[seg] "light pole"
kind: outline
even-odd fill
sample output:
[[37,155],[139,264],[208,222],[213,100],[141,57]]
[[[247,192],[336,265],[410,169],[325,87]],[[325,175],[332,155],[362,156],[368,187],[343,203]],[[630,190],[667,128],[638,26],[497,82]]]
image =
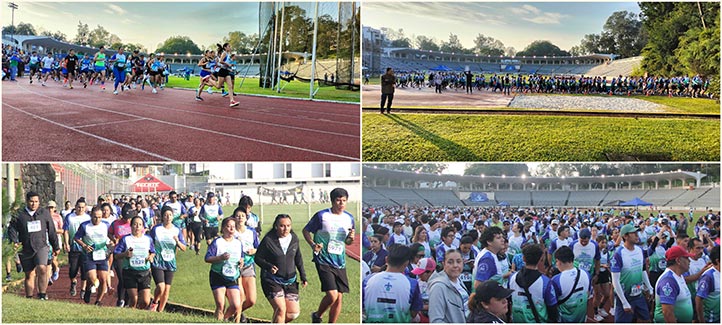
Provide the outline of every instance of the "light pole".
[[11,32],[11,39],[13,43],[15,43],[14,36],[15,29],[14,28],[14,10],[17,9],[18,9],[18,5],[12,2],[8,4],[8,7],[12,9],[11,20],[12,29]]

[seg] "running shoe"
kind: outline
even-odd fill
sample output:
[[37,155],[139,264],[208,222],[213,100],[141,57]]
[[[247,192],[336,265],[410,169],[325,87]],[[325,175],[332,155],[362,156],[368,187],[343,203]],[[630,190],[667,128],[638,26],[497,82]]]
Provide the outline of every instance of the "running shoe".
[[321,317],[317,315],[317,314],[314,310],[311,315],[312,323],[322,323],[322,321],[323,321]]
[[51,278],[53,281],[57,281],[59,277],[59,271],[55,271],[52,276]]
[[113,93],[114,95],[118,95],[118,91],[116,89]]
[[151,302],[151,303],[147,308],[147,310],[152,311],[156,311],[158,306],[158,303],[156,302]]
[[11,281],[12,279],[11,275],[9,274],[7,274],[5,278],[5,281]]
[[106,90],[106,89],[105,85],[101,85],[101,90],[104,90],[102,91]]
[[210,88],[208,88],[207,91],[207,93],[212,94],[213,94],[213,90]]
[[84,83],[84,87],[82,88],[87,88],[88,84],[86,83]]
[[240,103],[236,101],[231,101],[229,106],[232,107],[238,106]]
[[83,301],[87,304],[88,303],[90,303],[91,293],[90,291],[84,291],[83,297]]
[[109,273],[110,277],[115,277],[115,274],[113,270],[110,270]]
[[49,279],[48,282],[48,286],[52,286],[54,283],[52,279]]
[[95,304],[95,306],[102,306],[102,303],[100,301],[96,301]]
[[153,87],[152,92],[153,94],[157,94],[157,90],[154,88]]
[[240,318],[240,323],[248,323],[248,319],[246,317],[244,313],[241,313]]
[[16,264],[16,269],[17,273],[22,273],[23,271],[23,269],[21,264]]
[[41,85],[41,86],[45,87],[46,86],[44,81]]
[[116,304],[116,306],[121,308],[125,306],[125,301],[123,300],[118,300]]
[[85,296],[85,294],[86,290],[82,289],[81,288],[80,294],[81,298]]
[[229,94],[229,92],[225,91],[222,92],[222,97],[227,97]]
[[601,308],[600,310],[599,308],[598,314],[601,316],[605,318],[611,315],[603,308]]
[[196,96],[195,99],[197,101],[203,101],[203,98],[199,97],[201,96]]
[[39,295],[38,299],[43,301],[47,301],[48,299],[47,294],[45,294],[40,296]]
[[136,84],[132,84],[131,88],[132,86],[132,89],[136,89],[137,87],[137,85]]
[[73,89],[75,88],[71,85],[70,87],[69,85],[69,89]]
[[34,83],[33,82],[32,78],[30,78],[30,84]]
[[70,294],[71,296],[75,296],[77,295],[77,291],[76,286],[77,288],[77,282],[72,282],[71,285],[70,290]]

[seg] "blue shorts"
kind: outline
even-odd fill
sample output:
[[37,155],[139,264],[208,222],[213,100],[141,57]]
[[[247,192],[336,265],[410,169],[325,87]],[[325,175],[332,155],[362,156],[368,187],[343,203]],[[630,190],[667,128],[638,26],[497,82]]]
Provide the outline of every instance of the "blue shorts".
[[82,263],[82,267],[83,273],[87,273],[87,272],[92,270],[103,271],[107,271],[109,270],[108,266],[108,262],[107,260],[97,261],[92,260],[92,256],[84,256],[83,259]]
[[66,68],[62,68],[61,70],[62,74],[65,74],[63,75],[67,74],[67,69]]
[[52,69],[48,68],[42,68],[41,73],[44,74],[51,72]]
[[104,66],[95,66],[94,68],[95,72],[102,72],[106,70],[106,67]]
[[650,321],[650,316],[648,307],[647,303],[643,294],[636,297],[626,297],[633,311],[632,313],[625,313],[623,308],[622,303],[616,295],[615,296],[614,323],[632,323],[634,318],[638,321],[643,320]]

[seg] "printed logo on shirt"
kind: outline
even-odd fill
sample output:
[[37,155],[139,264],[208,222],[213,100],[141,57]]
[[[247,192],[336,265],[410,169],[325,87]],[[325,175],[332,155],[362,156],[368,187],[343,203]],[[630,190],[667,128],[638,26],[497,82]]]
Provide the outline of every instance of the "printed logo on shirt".
[[486,264],[482,263],[480,263],[479,267],[479,271],[482,272],[486,272],[488,270],[488,266]]
[[384,287],[386,290],[387,291],[391,291],[391,290],[393,287],[390,282],[386,282],[388,283],[384,285]]
[[664,295],[667,296],[671,296],[672,290],[673,290],[670,285],[669,283],[666,283],[664,287],[662,289]]

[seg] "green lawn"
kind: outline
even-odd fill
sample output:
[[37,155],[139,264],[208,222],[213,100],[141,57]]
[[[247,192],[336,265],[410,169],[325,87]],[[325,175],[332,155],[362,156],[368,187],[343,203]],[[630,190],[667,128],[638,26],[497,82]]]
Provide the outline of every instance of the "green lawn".
[[[247,78],[243,83],[243,88],[240,87],[241,79],[237,77],[235,87],[237,93],[272,96],[278,96],[296,98],[309,98],[310,84],[297,81],[292,81],[279,93],[272,89],[264,88],[259,88],[259,78]],[[317,99],[341,101],[356,103],[360,102],[360,91],[339,90],[334,87],[321,87],[313,98]],[[169,87],[197,89],[199,84],[199,77],[193,76],[188,80],[178,77],[170,76],[167,86]],[[283,80],[282,85],[287,84]]]
[[[311,323],[310,313],[316,310],[324,294],[320,290],[320,285],[315,267],[311,260],[312,254],[310,248],[303,239],[302,230],[309,218],[307,205],[271,205],[263,207],[264,221],[263,233],[269,230],[276,215],[280,213],[289,214],[293,220],[293,230],[299,236],[304,265],[309,283],[306,288],[300,288],[301,315],[296,322],[301,323]],[[207,247],[204,242],[200,256],[196,256],[194,252],[178,252],[178,271],[175,276],[170,296],[170,301],[212,310],[214,309],[214,303],[208,281],[208,275],[210,264],[204,263],[203,258]],[[358,323],[360,319],[360,264],[354,260],[347,258],[347,274],[350,285],[350,293],[344,295],[343,312],[339,318],[339,323]],[[246,312],[247,316],[270,320],[273,313],[267,298],[263,297],[259,278],[257,278],[257,304]],[[357,211],[359,205],[354,203],[348,203],[347,210],[357,218],[357,234],[361,224]],[[311,214],[331,205],[311,204]],[[223,208],[226,216],[231,214],[235,206],[228,206]],[[254,206],[253,211],[261,217],[259,206]],[[256,272],[260,275],[260,270],[256,267]],[[327,321],[328,313],[323,318]]]
[[89,324],[98,323],[210,323],[219,322],[211,317],[198,316],[175,313],[157,313],[139,310],[133,310],[125,308],[104,307],[100,308],[95,306],[76,303],[49,300],[44,302],[37,299],[28,299],[12,294],[2,294],[2,323],[85,323]]
[[434,114],[401,114],[383,115],[376,113],[363,113],[363,161],[608,161],[631,160],[654,161],[720,161],[720,120],[682,119],[637,119],[596,117],[526,116]]

